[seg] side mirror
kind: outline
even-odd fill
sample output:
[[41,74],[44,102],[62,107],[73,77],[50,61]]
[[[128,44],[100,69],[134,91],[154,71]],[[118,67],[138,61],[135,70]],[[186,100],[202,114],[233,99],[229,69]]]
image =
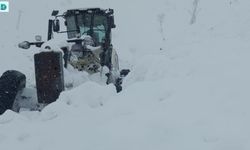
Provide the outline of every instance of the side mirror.
[[35,38],[36,42],[41,42],[42,40],[42,36],[40,35],[36,35]]
[[19,49],[20,48],[25,49],[29,49],[30,47],[30,43],[27,41],[25,41],[18,44]]
[[58,10],[53,10],[52,14],[50,15],[53,16],[57,16],[59,12]]
[[60,21],[57,19],[56,18],[53,22],[53,31],[55,32],[59,32],[60,30]]
[[110,16],[110,22],[111,28],[115,28],[116,26],[114,22],[114,16]]

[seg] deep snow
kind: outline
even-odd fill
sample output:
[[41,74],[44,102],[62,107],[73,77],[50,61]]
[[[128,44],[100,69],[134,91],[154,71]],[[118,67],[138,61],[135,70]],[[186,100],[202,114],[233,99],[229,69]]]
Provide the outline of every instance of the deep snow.
[[9,150],[19,149],[32,150],[64,150],[73,149],[80,150],[84,149],[95,150],[164,150],[168,149],[175,150],[250,150],[250,111],[249,107],[250,71],[248,70],[250,62],[250,43],[250,0],[199,0],[196,22],[190,26],[190,21],[193,8],[193,0],[158,0],[154,1],[134,0],[125,1],[117,0],[56,0],[52,1],[24,0],[21,1],[10,1],[10,14],[0,14],[1,23],[0,54],[0,74],[9,69],[15,69],[26,73],[28,80],[28,88],[34,87],[35,83],[34,77],[33,54],[40,49],[35,48],[25,51],[17,48],[17,43],[26,40],[33,40],[34,35],[40,34],[46,37],[47,20],[50,16],[51,10],[59,8],[63,10],[70,8],[91,7],[114,8],[117,27],[113,33],[113,43],[118,52],[120,59],[121,68],[130,68],[132,71],[124,81],[124,91],[119,94],[115,93],[115,88],[111,85],[107,86],[102,83],[102,78],[97,81],[98,75],[92,76],[72,70],[66,71],[66,77],[67,83],[71,83],[76,87],[62,93],[56,102],[48,106],[41,112],[34,112],[24,111],[19,114],[9,111],[0,117],[0,149]]

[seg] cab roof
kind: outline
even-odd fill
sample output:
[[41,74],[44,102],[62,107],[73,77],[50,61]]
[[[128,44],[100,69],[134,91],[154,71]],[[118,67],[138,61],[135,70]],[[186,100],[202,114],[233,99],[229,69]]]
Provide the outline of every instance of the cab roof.
[[64,14],[65,16],[79,14],[84,13],[88,13],[93,14],[91,13],[100,14],[106,15],[108,16],[113,15],[113,9],[109,9],[95,8],[81,8],[79,9],[73,9],[67,10]]

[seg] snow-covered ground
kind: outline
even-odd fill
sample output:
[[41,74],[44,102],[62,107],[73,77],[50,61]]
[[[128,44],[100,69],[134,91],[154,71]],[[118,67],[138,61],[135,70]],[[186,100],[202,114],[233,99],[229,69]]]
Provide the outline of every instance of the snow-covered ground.
[[113,42],[119,54],[121,67],[128,68],[132,71],[125,80],[123,92],[117,94],[114,87],[101,84],[101,81],[95,81],[96,76],[90,76],[80,72],[66,71],[67,81],[73,83],[76,87],[62,93],[56,102],[46,107],[40,112],[23,111],[19,114],[8,111],[0,117],[0,149],[7,150],[23,149],[28,150],[114,150],[240,150],[250,150],[250,96],[249,92],[250,86],[250,71],[249,67],[250,61],[250,0],[199,0],[196,15],[196,22],[191,25],[190,23],[194,9],[193,0],[157,0],[153,1],[137,0],[129,0],[125,1],[117,0],[21,0],[19,1],[10,1],[10,13],[6,14],[0,13],[1,25],[0,31],[1,35],[0,40],[0,74],[9,69],[15,69],[23,72],[27,75],[28,88],[34,87],[35,83],[34,76],[33,55],[37,49],[25,51],[17,48],[17,43],[26,40],[33,40],[34,35],[41,34],[45,40],[47,29],[47,21],[53,9],[65,10],[71,8],[91,7],[114,8],[117,28],[113,31]]

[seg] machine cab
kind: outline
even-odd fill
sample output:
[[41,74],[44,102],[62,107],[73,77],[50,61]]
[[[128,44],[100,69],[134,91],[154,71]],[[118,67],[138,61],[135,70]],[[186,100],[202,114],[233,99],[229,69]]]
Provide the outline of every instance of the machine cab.
[[85,35],[87,36],[91,36],[95,44],[95,46],[98,46],[107,41],[110,41],[111,28],[115,28],[113,16],[113,11],[109,10],[109,11],[96,8],[98,9],[80,9],[68,10],[64,15],[65,20],[65,24],[67,28],[67,31],[68,39],[77,38]]

